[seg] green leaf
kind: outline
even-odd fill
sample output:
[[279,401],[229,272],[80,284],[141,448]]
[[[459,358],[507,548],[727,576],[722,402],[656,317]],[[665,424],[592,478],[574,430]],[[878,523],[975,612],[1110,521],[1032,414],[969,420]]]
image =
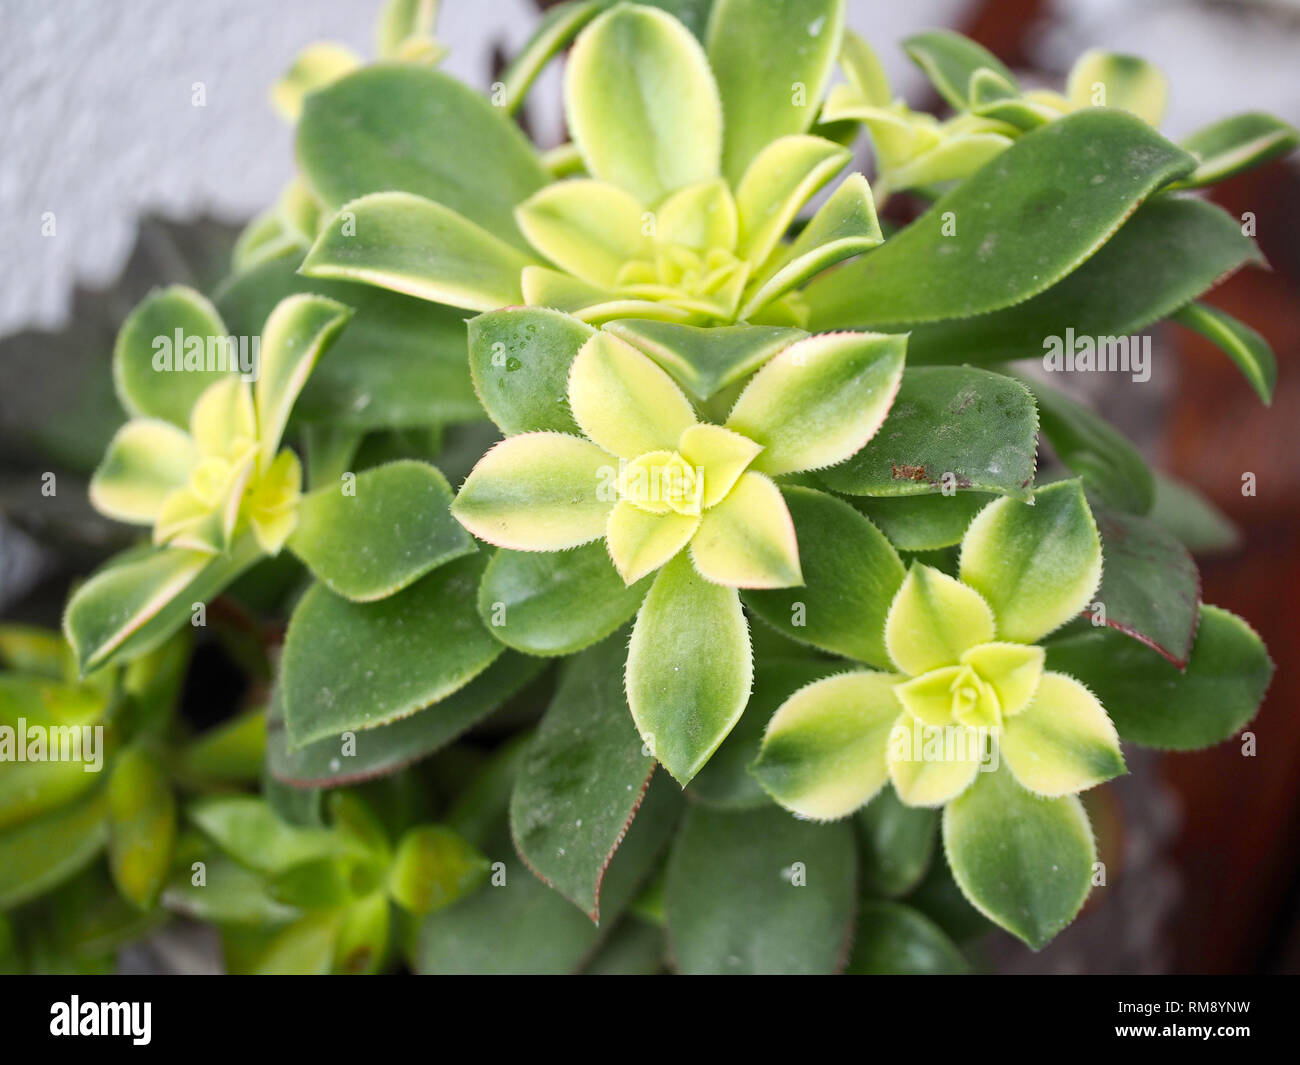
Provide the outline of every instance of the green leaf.
[[626,586],[612,564],[604,543],[598,542],[562,552],[521,552],[499,549],[488,565],[478,592],[478,612],[498,640],[529,655],[561,655],[573,653],[604,639],[635,615],[650,586],[649,578]]
[[638,815],[611,863],[604,881],[601,904],[603,927],[599,927],[561,895],[547,887],[519,861],[503,824],[482,848],[494,864],[492,884],[454,906],[430,916],[423,924],[419,945],[419,968],[422,972],[446,974],[558,974],[578,971],[600,944],[603,928],[613,927],[650,873],[677,822],[682,801],[670,783],[662,779],[649,789]]
[[752,678],[751,650],[747,625],[735,590],[707,582],[695,572],[685,552],[661,568],[639,612],[628,649],[626,676],[627,699],[639,733],[656,758],[684,786],[700,770],[740,717],[748,699]]
[[298,54],[289,70],[272,85],[270,93],[272,103],[278,113],[289,123],[296,122],[300,116],[303,102],[309,94],[322,88],[361,65],[361,60],[347,47],[329,42],[319,42],[308,46]]
[[464,687],[412,715],[375,728],[358,732],[348,744],[339,737],[329,737],[296,748],[289,745],[279,688],[274,690],[269,711],[267,746],[268,767],[273,779],[298,787],[335,787],[390,774],[439,750],[491,714],[543,671],[545,661],[507,651]]
[[1261,112],[1249,112],[1221,120],[1192,134],[1182,142],[1181,146],[1199,160],[1196,169],[1174,187],[1198,188],[1210,185],[1289,153],[1300,143],[1300,134],[1294,128],[1269,114]]
[[1076,337],[1126,338],[1182,306],[1244,264],[1264,261],[1253,241],[1242,234],[1240,223],[1215,205],[1186,197],[1160,196],[1142,205],[1093,256],[1048,290],[1026,301],[977,318],[920,325],[909,334],[909,365],[963,361],[985,364],[1031,358],[1040,359],[1072,329]]
[[1168,82],[1160,70],[1142,58],[1094,49],[1085,53],[1076,61],[1067,78],[1066,96],[1075,107],[1100,106],[1122,108],[1133,113],[1152,126],[1158,126],[1165,114],[1168,95]]
[[107,786],[109,825],[109,863],[114,882],[123,895],[142,910],[151,907],[162,889],[170,870],[176,835],[177,811],[171,785],[159,759],[142,748],[134,748],[118,755]]
[[1038,420],[1032,396],[1022,384],[1004,375],[970,367],[910,368],[904,370],[898,394],[881,428],[866,446],[842,464],[820,472],[818,477],[831,489],[851,495],[890,496],[930,493],[945,487],[989,491],[1029,500],[1035,475]]
[[235,275],[225,283],[215,298],[234,335],[258,336],[270,312],[280,300],[298,291],[321,294],[353,308],[354,314],[331,348],[332,356],[317,365],[294,409],[294,418],[344,428],[400,428],[464,421],[482,417],[465,362],[463,312],[368,285],[306,278],[296,273],[298,256],[282,256]]
[[725,119],[723,171],[733,184],[739,181],[749,163],[766,144],[784,135],[802,133],[812,125],[841,46],[845,7],[843,0],[715,0],[707,33],[708,59],[717,81]]
[[819,826],[802,822],[774,807],[748,812],[722,812],[694,805],[676,839],[668,869],[666,908],[672,956],[683,974],[830,974],[843,966],[851,939],[855,905],[855,858],[851,826],[846,823]]
[[356,601],[370,601],[392,595],[439,565],[476,550],[473,541],[448,511],[453,496],[445,478],[434,466],[416,461],[398,461],[357,474],[349,495],[342,484],[320,489],[301,499],[297,526],[288,543],[292,550],[333,592]]
[[[230,362],[208,362],[208,355],[230,357],[230,349],[220,350],[227,340],[227,329],[216,309],[204,296],[189,287],[177,285],[151,292],[128,316],[118,333],[113,353],[113,374],[118,396],[124,408],[134,416],[159,418],[188,430],[190,410],[206,386],[230,374]],[[222,365],[221,369],[207,369],[208,365]]]
[[191,865],[178,863],[178,869],[161,897],[167,909],[197,920],[218,924],[276,925],[295,918],[300,911],[275,899],[271,894],[265,878],[217,852],[209,844],[182,856],[203,862],[203,883],[195,884]]
[[186,623],[195,604],[208,601],[260,556],[254,540],[247,536],[236,543],[229,555],[213,556],[202,552],[171,548],[129,551],[111,561],[72,593],[64,615],[63,628],[83,675],[113,661],[128,659],[152,649]]
[[351,316],[352,310],[332,300],[314,295],[298,294],[286,298],[277,305],[268,318],[262,332],[263,350],[257,383],[254,387],[258,436],[266,463],[274,458],[294,404],[320,356],[329,348]]
[[890,660],[901,670],[910,676],[918,677],[932,670],[955,665],[967,650],[993,640],[995,629],[994,614],[988,602],[974,588],[928,565],[913,562],[889,609],[885,624],[884,637]]
[[326,224],[300,268],[307,277],[360,282],[438,303],[482,312],[523,301],[519,275],[535,260],[444,205],[404,192],[374,193],[349,202]]
[[853,506],[879,528],[898,550],[914,552],[936,550],[958,544],[974,516],[995,497],[986,493],[974,491],[959,491],[951,495],[937,494],[890,497],[860,497],[852,500]]
[[283,873],[296,866],[342,854],[345,844],[338,834],[329,829],[301,827],[282,821],[262,798],[242,796],[205,796],[190,804],[186,811],[188,818],[227,855],[248,868],[273,876]]
[[632,195],[615,185],[586,178],[577,178],[547,185],[516,210],[518,222],[533,248],[560,269],[593,285],[612,286],[616,284],[621,268],[630,261],[650,258],[653,254],[652,245],[643,232],[643,207]]
[[0,832],[0,911],[8,910],[40,895],[66,880],[90,863],[105,845],[108,836],[107,807],[103,790],[97,789],[87,796],[44,815]]
[[892,786],[881,790],[856,816],[855,822],[862,859],[861,867],[865,888],[873,894],[889,897],[901,896],[911,891],[925,876],[934,855],[939,815],[936,809],[910,806],[902,804]]
[[803,587],[746,591],[742,596],[748,609],[791,639],[887,669],[889,661],[884,644],[884,622],[894,596],[906,574],[895,550],[880,532],[848,504],[822,492],[794,485],[782,489],[800,547]]
[[841,169],[851,160],[851,152],[842,145],[813,135],[793,134],[772,142],[762,149],[746,169],[736,188],[735,197],[739,226],[737,253],[756,267],[762,265],[774,251],[804,204]]
[[975,783],[943,811],[943,839],[948,862],[963,893],[981,913],[1038,951],[1075,918],[1089,892],[1096,852],[1088,817],[1076,796],[1044,800],[1023,789],[1006,768],[978,774]]
[[643,747],[627,711],[620,668],[626,653],[624,639],[613,637],[570,661],[549,707],[524,756],[510,803],[511,834],[522,859],[536,875],[599,923],[601,885],[610,862],[640,806],[656,764]]
[[618,975],[656,975],[661,973],[665,966],[666,942],[662,928],[633,914],[621,922],[612,932],[597,954],[582,971],[586,974],[595,976]]
[[854,949],[845,972],[854,975],[903,975],[964,974],[970,971],[970,964],[945,932],[921,912],[900,903],[870,900],[862,903],[859,910]]
[[89,494],[93,506],[101,513],[121,521],[142,524],[153,524],[162,510],[162,504],[171,493],[187,484],[192,471],[199,461],[198,452],[188,434],[169,422],[151,418],[133,418],[124,424],[113,437],[90,483]]
[[697,400],[704,401],[753,373],[775,355],[795,342],[808,336],[807,332],[792,328],[743,324],[729,326],[703,327],[640,319],[619,319],[606,323],[604,329],[628,342],[651,358]]
[[1116,632],[1100,628],[1066,634],[1046,645],[1048,668],[1067,673],[1085,684],[1102,702],[1124,740],[1166,750],[1195,750],[1226,740],[1243,728],[1254,716],[1275,670],[1262,641],[1246,622],[1222,608],[1202,604],[1196,638],[1185,671],[1180,671],[1156,652]]
[[528,140],[505,113],[469,87],[443,72],[410,64],[386,64],[363,68],[312,95],[306,102],[298,128],[296,150],[299,166],[312,192],[332,210],[367,193],[394,191],[410,193],[432,200],[518,248],[527,248],[513,218],[513,208],[548,180]]
[[751,468],[773,476],[828,466],[852,456],[870,440],[886,417],[898,389],[903,370],[906,342],[905,337],[857,333],[816,335],[797,342],[773,357],[753,376],[737,400],[725,426],[765,446]]
[[1149,519],[1100,508],[1094,511],[1103,550],[1102,580],[1095,600],[1104,607],[1104,624],[1151,647],[1180,669],[1187,664],[1197,627],[1200,586],[1199,572],[1189,552],[1178,540]]
[[903,46],[908,55],[926,74],[936,89],[949,105],[959,111],[967,110],[970,101],[971,78],[980,70],[991,71],[1013,91],[1018,87],[1014,76],[996,57],[974,41],[960,34],[946,30],[933,30],[917,34],[904,40]]
[[827,660],[765,657],[760,651],[755,656],[755,676],[753,693],[742,717],[707,764],[690,782],[689,795],[711,806],[727,809],[749,809],[770,804],[770,799],[749,768],[758,755],[768,721],[778,708],[797,690],[840,670],[843,664]]
[[758,756],[750,769],[766,790],[782,806],[804,819],[836,820],[847,816],[877,793],[888,778],[886,758],[891,732],[904,712],[892,689],[900,679],[897,674],[860,671],[836,674],[799,690],[781,705],[768,724]]
[[529,89],[538,75],[551,59],[568,45],[576,34],[602,10],[602,4],[597,0],[572,1],[554,5],[546,11],[527,42],[501,75],[500,80],[504,87],[501,107],[508,113],[514,114],[523,103]]
[[267,719],[261,708],[254,708],[213,726],[185,745],[178,755],[172,771],[177,780],[187,783],[200,782],[205,785],[255,782],[260,778],[266,749]]
[[960,578],[981,593],[993,609],[999,639],[1031,644],[1075,616],[1092,601],[1101,576],[1102,555],[1097,528],[1078,480],[1049,485],[1036,491],[1032,507],[1005,497],[989,505],[974,519],[962,544]]
[[454,693],[483,671],[504,650],[483,627],[473,603],[486,560],[480,553],[445,564],[398,593],[375,603],[353,603],[316,584],[300,601],[289,623],[282,665],[286,724],[291,747],[350,731],[376,727],[404,718]]
[[1271,404],[1277,376],[1276,359],[1267,339],[1244,323],[1217,308],[1201,303],[1190,303],[1171,315],[1172,319],[1212,341],[1236,364],[1250,385],[1266,405]]
[[1190,484],[1156,473],[1155,478],[1156,486],[1155,501],[1147,517],[1171,534],[1193,553],[1209,553],[1234,548],[1240,543],[1241,533],[1228,517]]
[[[983,313],[1016,304],[1051,287],[1101,247],[1142,200],[1166,182],[1190,171],[1194,161],[1129,113],[1106,109],[1090,109],[1071,114],[1025,135],[879,249],[815,281],[804,290],[815,329],[918,323]],[[956,223],[955,235],[945,236],[945,219],[949,214]]]
[[756,278],[738,316],[746,319],[828,267],[846,258],[870,250],[883,242],[869,185],[861,174],[850,174],[820,208],[790,246],[779,254]]
[[569,56],[565,79],[565,102],[568,127],[590,173],[598,179],[619,185],[648,207],[676,189],[717,176],[722,142],[722,113],[716,86],[702,47],[679,22],[661,11],[637,5],[620,5],[600,16],[583,30]]
[[1152,472],[1134,445],[1102,417],[1064,394],[1037,382],[1028,383],[1038,405],[1043,434],[1062,463],[1081,478],[1086,489],[1107,506],[1139,515],[1147,512],[1153,503],[1155,487]]
[[489,863],[484,855],[453,831],[443,826],[423,825],[408,830],[399,842],[388,875],[388,890],[391,897],[409,912],[422,915],[453,904],[477,888],[487,876]]
[[517,550],[552,551],[574,548],[604,536],[614,501],[613,481],[616,473],[615,458],[588,440],[555,432],[536,432],[511,436],[497,444],[478,462],[462,486],[452,506],[452,515],[476,536],[491,543]]

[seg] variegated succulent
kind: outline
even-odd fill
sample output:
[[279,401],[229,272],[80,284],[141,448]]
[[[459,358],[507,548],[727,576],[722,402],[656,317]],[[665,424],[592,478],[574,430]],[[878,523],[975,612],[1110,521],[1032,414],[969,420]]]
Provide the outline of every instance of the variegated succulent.
[[[1106,856],[1079,795],[1126,771],[1122,743],[1186,750],[1229,739],[1252,718],[1273,670],[1260,637],[1232,613],[1204,603],[1174,497],[1204,516],[1209,505],[1161,476],[1100,415],[1016,367],[1065,332],[1114,339],[1171,318],[1214,339],[1267,403],[1277,366],[1262,336],[1198,298],[1229,273],[1263,259],[1235,217],[1182,192],[1289,151],[1296,132],[1265,114],[1229,119],[1176,146],[1157,132],[1165,82],[1141,60],[1089,52],[1059,94],[1030,90],[979,44],[943,31],[905,41],[952,113],[922,114],[897,99],[872,48],[845,27],[845,0],[575,1],[554,6],[487,96],[446,74],[431,0],[388,0],[372,64],[336,44],[309,47],[273,91],[274,106],[295,126],[297,174],[236,244],[230,276],[208,295],[183,286],[153,291],[121,327],[112,367],[126,417],[89,485],[97,509],[152,532],[74,589],[63,622],[68,647],[0,628],[0,726],[30,711],[111,725],[113,779],[102,789],[66,773],[0,778],[0,905],[42,930],[87,894],[116,894],[134,919],[178,912],[217,924],[234,971],[572,971],[629,965],[686,972],[966,970],[960,942],[995,923],[1038,949],[1077,915]],[[212,601],[223,655],[239,664],[252,712],[195,741],[169,713],[177,689],[157,679]],[[562,101],[571,142],[540,152],[514,118],[543,67],[566,51]],[[57,936],[11,935],[0,920],[0,963],[16,941],[28,967]],[[866,125],[875,169],[853,170],[853,135]],[[257,365],[209,364],[256,341]],[[258,796],[247,768],[265,762]]]

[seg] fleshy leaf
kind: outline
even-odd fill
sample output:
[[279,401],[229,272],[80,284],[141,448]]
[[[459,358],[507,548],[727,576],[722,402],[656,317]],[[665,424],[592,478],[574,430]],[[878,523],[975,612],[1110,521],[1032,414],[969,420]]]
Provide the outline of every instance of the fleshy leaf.
[[924,914],[900,903],[867,899],[860,906],[853,952],[845,972],[854,975],[906,975],[963,974],[970,971],[970,964],[945,932]]
[[1101,703],[1079,682],[1064,674],[1048,671],[1043,674],[1031,703],[1021,712],[1007,720],[999,740],[1000,755],[1021,786],[1039,795],[1054,797],[1079,792],[1125,772],[1117,734]]
[[891,660],[904,673],[915,676],[940,667],[955,665],[963,653],[973,647],[990,641],[994,634],[994,614],[987,602],[975,589],[929,566],[917,563],[910,569],[890,607],[885,625],[885,641]]
[[897,391],[903,368],[906,337],[875,334],[841,333],[809,337],[790,346],[768,361],[746,386],[732,410],[725,426],[765,446],[753,465],[754,470],[774,475],[822,467],[844,460],[862,448],[882,424]]
[[638,614],[628,651],[626,682],[628,700],[638,731],[658,761],[684,786],[699,771],[738,720],[748,699],[753,669],[748,631],[736,590],[709,583],[697,574],[686,554],[680,554],[659,572]]
[[1245,621],[1225,610],[1206,604],[1200,607],[1200,622],[1186,669],[1181,671],[1154,651],[1119,633],[1101,627],[1061,636],[1046,645],[1048,667],[1071,675],[1087,685],[1102,702],[1121,735],[1127,741],[1168,750],[1195,750],[1226,740],[1245,726],[1256,712],[1275,670],[1262,641]]
[[114,882],[123,895],[141,909],[148,909],[157,898],[170,871],[176,834],[177,811],[170,781],[156,756],[140,748],[134,748],[117,756],[107,788],[109,823],[109,863]]
[[1156,473],[1155,501],[1149,513],[1150,519],[1171,534],[1189,550],[1196,554],[1220,552],[1239,546],[1241,532],[1220,509],[1190,484]]
[[398,843],[388,875],[388,893],[408,912],[423,915],[449,906],[475,889],[488,875],[489,863],[484,855],[455,832],[441,825],[422,825],[408,830]]
[[972,519],[992,498],[988,493],[963,490],[947,496],[941,493],[917,496],[858,498],[852,501],[854,507],[880,529],[894,546],[900,551],[926,551],[940,549],[958,544]]
[[1263,260],[1253,241],[1242,234],[1240,222],[1213,204],[1189,198],[1160,196],[1142,205],[1093,256],[1048,290],[1024,302],[983,316],[920,325],[909,335],[908,366],[959,361],[986,364],[1051,355],[1056,346],[1062,344],[1068,327],[1076,337],[1127,338],[1164,316],[1170,314],[1244,264]]
[[44,893],[71,877],[91,862],[104,847],[108,833],[106,802],[103,790],[97,789],[84,798],[0,833],[0,909],[9,910]]
[[822,206],[787,250],[765,269],[752,286],[754,290],[746,299],[738,317],[747,318],[823,270],[841,260],[876,247],[883,241],[869,185],[861,174],[850,174]]
[[297,274],[298,256],[281,256],[227,279],[216,300],[234,335],[258,336],[271,312],[283,298],[300,291],[324,295],[354,309],[354,314],[331,345],[330,356],[317,364],[294,408],[293,419],[341,428],[409,428],[479,419],[482,414],[465,361],[465,312],[365,284],[322,281]]
[[462,688],[424,709],[385,725],[356,733],[346,753],[338,736],[329,737],[298,747],[289,747],[279,687],[274,691],[268,714],[266,761],[273,779],[298,787],[336,787],[392,773],[440,749],[493,712],[540,673],[545,661],[507,651]]
[[738,221],[735,203],[725,181],[716,178],[679,189],[662,202],[655,213],[656,223],[655,234],[660,241],[706,251],[713,248],[730,250],[735,247],[738,235]]
[[777,353],[808,334],[795,328],[741,324],[729,326],[705,327],[642,319],[619,319],[607,323],[604,328],[644,352],[674,377],[691,396],[698,400],[707,400],[728,385],[736,383],[759,368]]
[[[1133,116],[1121,111],[1087,108],[1028,133],[957,188],[940,198],[926,213],[871,254],[813,281],[804,291],[815,329],[907,324],[974,315],[1019,303],[1052,286],[1105,244],[1138,203],[1168,181],[1189,172],[1195,161]],[[956,235],[945,235],[944,218],[957,218]]]
[[869,672],[839,673],[801,689],[783,704],[769,722],[760,752],[751,770],[775,801],[802,817],[824,820],[843,818],[871,798],[887,780],[886,754],[891,730],[903,711],[893,691],[898,675]]
[[1300,134],[1293,127],[1266,113],[1250,112],[1226,118],[1192,134],[1181,143],[1182,147],[1198,159],[1198,165],[1190,175],[1177,183],[1175,187],[1197,188],[1212,184],[1291,152],[1300,141]]
[[[1197,626],[1200,591],[1199,572],[1189,552],[1176,538],[1148,519],[1099,508],[1095,514],[1103,549],[1103,573],[1096,600],[1104,610],[1104,624],[1150,646],[1180,668],[1187,665]],[[1103,623],[1102,611],[1093,607],[1093,623]]]
[[500,79],[504,87],[502,108],[512,115],[522,104],[530,87],[547,62],[570,43],[573,37],[602,10],[602,4],[596,0],[578,0],[553,5],[544,14],[526,45],[522,48],[502,74]]
[[932,30],[909,37],[903,43],[904,50],[923,70],[934,86],[950,106],[959,111],[966,109],[970,101],[970,81],[979,70],[990,70],[1012,89],[1016,87],[1014,76],[997,58],[970,38],[948,30]]
[[749,439],[720,426],[709,424],[697,424],[684,431],[679,441],[679,451],[687,464],[707,470],[703,494],[700,501],[703,508],[712,507],[722,501],[737,483],[742,474],[761,450],[760,446]]
[[610,453],[631,460],[651,451],[676,448],[682,432],[697,421],[689,402],[670,377],[645,355],[614,335],[599,331],[584,344],[570,368],[568,396],[572,414],[587,437]]
[[303,498],[299,507],[297,526],[289,543],[292,549],[333,592],[353,600],[364,601],[382,598],[405,587],[435,567],[474,550],[474,543],[462,527],[450,517],[451,489],[437,468],[417,461],[399,461],[359,473],[348,494],[342,485],[325,487]]
[[615,185],[590,179],[574,179],[545,186],[517,208],[516,215],[521,229],[535,249],[560,268],[595,285],[613,285],[622,266],[630,260],[648,257],[649,242],[643,234],[642,207],[632,195]]
[[514,222],[514,208],[549,180],[528,140],[504,112],[471,87],[442,72],[411,64],[383,64],[365,67],[312,95],[304,106],[297,133],[296,154],[302,174],[317,197],[333,210],[365,194],[393,191],[409,193],[432,200],[519,249],[528,247]]
[[844,32],[839,62],[849,82],[863,101],[872,106],[886,107],[892,102],[893,96],[887,76],[879,59],[866,41],[847,27]]
[[621,5],[600,16],[583,30],[570,54],[565,79],[565,103],[569,130],[592,176],[620,186],[644,204],[651,205],[678,188],[718,175],[722,136],[722,112],[714,79],[701,46],[679,22],[662,11],[634,5]]
[[191,407],[207,386],[238,368],[237,359],[232,367],[225,324],[211,303],[197,291],[182,285],[151,292],[128,316],[118,333],[113,352],[113,373],[118,397],[126,410],[136,416],[162,419],[187,429]]
[[1277,376],[1276,358],[1267,340],[1255,330],[1223,311],[1206,304],[1193,302],[1171,315],[1173,320],[1200,334],[1214,343],[1235,363],[1256,393],[1266,405],[1271,404]]
[[981,913],[1037,950],[1041,948],[1074,919],[1089,892],[1096,852],[1088,818],[1076,796],[1042,800],[1023,789],[1006,768],[980,774],[974,786],[945,810],[943,824],[944,849],[955,878],[965,896]]
[[331,42],[319,42],[305,48],[297,55],[288,71],[271,86],[271,99],[274,106],[284,120],[292,123],[298,120],[306,96],[332,83],[361,65],[361,60],[351,49]]
[[794,526],[779,489],[770,479],[758,473],[748,472],[742,474],[724,500],[703,513],[698,532],[690,544],[691,558],[698,572],[715,583],[744,588],[783,588],[802,584],[799,553]]
[[1033,645],[999,642],[993,642],[972,648],[963,654],[961,663],[972,667],[995,691],[1003,717],[1019,714],[1028,705],[1036,690],[1042,673],[1044,658],[1043,649]]
[[157,419],[136,418],[129,421],[115,434],[90,484],[89,491],[91,502],[99,512],[122,521],[149,525],[156,519],[167,496],[173,491],[184,486],[198,457],[188,435],[171,423]]
[[650,513],[625,500],[616,504],[610,515],[606,536],[609,554],[620,576],[630,586],[661,567],[682,550],[695,534],[701,523],[699,516],[674,513]]
[[[828,974],[842,968],[850,941],[855,907],[855,860],[851,826],[847,824],[817,825],[805,823],[774,807],[747,812],[717,811],[693,805],[675,841],[668,868],[665,907],[672,953],[682,974]],[[805,890],[793,884],[796,862],[806,884],[815,886],[817,905],[809,905]]]
[[483,312],[523,301],[519,275],[534,260],[444,205],[403,192],[373,193],[348,203],[327,223],[302,264],[301,271],[310,277],[365,283],[439,303]]
[[587,440],[554,432],[537,432],[509,437],[492,448],[474,467],[452,505],[452,515],[473,534],[489,542],[517,550],[554,551],[578,546],[604,535],[615,492],[616,459]]
[[733,183],[739,181],[750,161],[770,142],[784,135],[802,133],[812,125],[842,43],[845,0],[785,0],[775,3],[758,0],[714,0],[707,35],[708,60],[717,79],[725,120],[723,171]]
[[506,435],[543,430],[576,433],[580,432],[568,408],[567,391],[570,366],[579,349],[593,334],[591,327],[567,314],[540,307],[512,307],[479,315],[469,321],[469,351],[470,369],[478,396],[489,416]]
[[999,638],[1031,644],[1081,612],[1091,602],[1101,577],[1102,558],[1100,539],[1079,481],[1054,483],[1036,492],[1032,507],[1005,497],[987,506],[972,522],[963,541],[960,572],[962,580],[978,591],[993,609]]
[[744,600],[750,611],[792,639],[882,668],[892,667],[884,643],[885,620],[890,606],[906,574],[895,550],[878,530],[843,501],[813,489],[788,485],[783,491],[800,549],[803,586],[789,589],[744,592]]
[[1090,493],[1108,506],[1136,514],[1145,514],[1154,500],[1154,479],[1151,471],[1137,448],[1104,418],[1064,394],[1038,382],[1029,385],[1037,402],[1043,434],[1062,463],[1079,476]]
[[1121,108],[1129,111],[1153,126],[1158,125],[1165,114],[1168,97],[1168,84],[1163,74],[1146,60],[1133,56],[1112,53],[1092,49],[1079,58],[1070,70],[1065,93],[1075,107],[1101,106]]
[[620,671],[625,652],[623,639],[611,638],[571,661],[544,717],[525,752],[510,802],[511,834],[524,861],[539,876],[597,922],[604,873],[637,812],[656,764],[645,752],[627,711]]
[[560,552],[521,552],[499,549],[486,569],[478,594],[478,611],[497,639],[517,650],[534,655],[568,655],[602,639],[633,617],[648,589],[648,580],[627,586],[612,565],[605,543],[595,543]]
[[763,264],[776,247],[803,205],[852,158],[849,149],[823,138],[805,134],[785,136],[766,145],[748,166],[736,189],[736,202],[740,226],[737,250],[740,256],[756,266]]
[[260,372],[254,391],[257,412],[258,438],[266,463],[274,457],[295,402],[318,359],[330,346],[353,314],[350,309],[330,299],[308,295],[294,295],[283,300],[270,315],[263,330]]
[[864,447],[842,464],[820,472],[818,477],[831,489],[851,495],[890,496],[929,493],[947,488],[989,491],[1030,499],[1036,464],[1038,419],[1032,397],[1023,384],[1004,375],[970,367],[910,367],[903,371],[898,393],[880,429]]
[[251,537],[242,538],[234,545],[229,556],[214,557],[208,553],[174,548],[163,548],[145,552],[129,552],[106,565],[73,593],[64,615],[63,628],[83,674],[121,658],[129,658],[150,650],[188,621],[193,605],[213,597],[259,556]]
[[[503,648],[481,623],[475,608],[475,597],[486,559],[481,553],[445,564],[396,594],[374,603],[352,603],[315,584],[300,600],[289,623],[282,664],[286,724],[291,745],[299,746],[344,732],[380,726],[408,716],[460,690],[501,654]],[[367,649],[364,658],[356,653],[361,646]]]
[[892,897],[904,895],[917,886],[929,868],[934,854],[939,818],[936,810],[905,806],[891,787],[882,789],[856,816],[855,825],[861,854],[864,885],[871,894]]

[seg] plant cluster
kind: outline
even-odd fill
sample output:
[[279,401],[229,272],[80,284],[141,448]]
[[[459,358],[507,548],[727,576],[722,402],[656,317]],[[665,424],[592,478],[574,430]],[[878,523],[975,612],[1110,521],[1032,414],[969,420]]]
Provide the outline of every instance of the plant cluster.
[[[1121,338],[1171,318],[1216,340],[1266,403],[1277,371],[1261,336],[1198,298],[1227,274],[1263,260],[1241,221],[1189,191],[1288,152],[1297,133],[1265,114],[1237,115],[1176,145],[1158,133],[1165,79],[1141,59],[1093,52],[1078,61],[1063,93],[1024,90],[996,57],[956,33],[926,32],[904,43],[951,111],[941,120],[896,100],[871,47],[844,26],[844,0],[574,1],[554,6],[488,98],[439,71],[432,2],[389,0],[371,64],[333,44],[307,49],[272,94],[295,131],[298,174],[238,241],[228,278],[208,294],[181,285],[152,292],[121,326],[112,373],[126,415],[89,487],[99,512],[153,531],[74,589],[58,637],[18,626],[0,630],[0,723],[105,727],[104,775],[67,763],[0,764],[0,958],[30,970],[107,966],[112,949],[176,913],[214,924],[236,972],[487,971],[964,971],[966,944],[995,924],[1039,949],[1072,921],[1106,873],[1087,813],[1092,788],[1126,772],[1121,743],[1184,751],[1229,739],[1253,717],[1273,672],[1264,644],[1241,618],[1201,601],[1191,530],[1208,505],[1159,476],[1101,416],[1017,368],[1059,335]],[[226,724],[193,737],[176,711],[190,649],[213,602],[255,618],[245,702]],[[571,143],[539,153],[513,119],[540,70],[565,49],[564,102]],[[156,337],[198,353],[259,338],[255,374],[195,363],[160,372]],[[902,192],[923,209],[904,226],[876,210]],[[875,159],[875,179],[847,169],[863,128]],[[1039,469],[1040,436],[1057,462]]]

